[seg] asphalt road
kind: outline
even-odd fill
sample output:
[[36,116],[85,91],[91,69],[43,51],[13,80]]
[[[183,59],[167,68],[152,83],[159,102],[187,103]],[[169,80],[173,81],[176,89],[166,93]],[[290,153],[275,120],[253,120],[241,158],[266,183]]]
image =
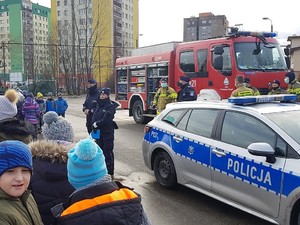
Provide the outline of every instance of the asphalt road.
[[[161,187],[156,182],[152,171],[149,171],[144,164],[143,160],[141,147],[142,143],[144,125],[135,124],[133,118],[128,116],[128,110],[119,109],[115,116],[115,120],[120,128],[115,131],[115,146],[114,150],[115,156],[115,177],[123,181],[122,183],[133,188],[142,195],[142,202],[146,212],[153,225],[193,225],[197,224],[206,225],[254,225],[271,225],[269,223],[225,204],[197,192],[181,186],[174,190],[168,190]],[[85,125],[85,114],[81,111],[85,96],[66,98],[70,108],[67,110],[66,117],[72,124],[75,131],[75,141],[88,137]]]

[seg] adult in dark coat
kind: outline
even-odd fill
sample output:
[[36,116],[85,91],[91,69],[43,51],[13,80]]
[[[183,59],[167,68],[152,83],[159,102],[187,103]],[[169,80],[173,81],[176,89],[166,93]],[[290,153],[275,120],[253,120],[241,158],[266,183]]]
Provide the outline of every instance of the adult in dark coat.
[[92,119],[94,111],[97,106],[97,102],[99,98],[100,94],[99,90],[97,88],[97,82],[93,79],[89,79],[88,82],[88,94],[87,94],[85,102],[83,103],[83,107],[82,111],[86,114],[86,125],[88,133],[91,133],[92,129],[92,124],[93,126]]
[[102,150],[105,156],[106,165],[108,170],[108,174],[114,176],[114,155],[113,151],[114,145],[114,130],[118,128],[114,120],[113,121],[116,110],[118,104],[113,101],[111,101],[109,97],[111,92],[110,88],[103,88],[100,92],[100,96],[97,107],[94,112],[92,120],[93,129],[100,129],[100,139],[96,141]]
[[33,161],[33,172],[30,183],[29,189],[31,189],[38,206],[44,225],[54,225],[55,219],[51,212],[51,208],[56,205],[65,202],[75,189],[71,185],[68,180],[67,173],[67,163],[68,157],[66,153],[76,145],[73,143],[74,133],[71,123],[61,116],[59,117],[56,112],[51,111],[46,113],[43,117],[45,123],[42,128],[43,132],[44,140],[36,141],[29,144],[32,153]]
[[197,99],[197,95],[193,87],[189,84],[190,78],[186,76],[180,76],[180,81],[178,82],[178,86],[182,89],[178,92],[178,96],[177,100],[178,102],[185,101],[192,101]]

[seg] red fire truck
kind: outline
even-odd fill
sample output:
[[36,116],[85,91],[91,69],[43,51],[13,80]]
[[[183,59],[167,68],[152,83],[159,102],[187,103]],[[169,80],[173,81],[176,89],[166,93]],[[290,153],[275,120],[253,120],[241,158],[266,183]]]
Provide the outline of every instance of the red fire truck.
[[264,32],[260,33],[254,32],[239,31],[235,28],[226,37],[190,42],[184,42],[174,45],[174,49],[161,53],[155,53],[144,55],[119,58],[116,61],[115,75],[116,73],[116,99],[124,109],[129,109],[129,116],[133,116],[136,123],[145,123],[155,115],[155,111],[150,107],[154,96],[159,86],[159,80],[163,77],[168,77],[168,81],[169,85],[179,92],[179,87],[175,84],[179,81],[179,77],[184,74],[191,79],[190,83],[195,89],[200,99],[225,99],[229,97],[231,93],[235,88],[235,84],[234,80],[237,75],[241,75],[251,78],[251,84],[259,89],[261,94],[267,94],[269,83],[275,79],[279,79],[284,89],[284,74],[288,71],[284,55],[280,45],[275,38],[276,34]]

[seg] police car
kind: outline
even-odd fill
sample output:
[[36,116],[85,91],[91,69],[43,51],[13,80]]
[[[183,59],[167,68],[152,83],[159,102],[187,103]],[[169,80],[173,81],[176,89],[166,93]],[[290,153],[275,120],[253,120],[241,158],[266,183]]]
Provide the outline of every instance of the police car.
[[173,103],[167,105],[166,109],[145,126],[145,133],[143,141],[143,155],[146,166],[154,172],[155,178],[160,185],[167,188],[174,188],[178,183],[208,195],[275,224],[294,225],[300,225],[300,104],[296,103],[297,95],[274,95],[272,96],[264,96],[233,98],[223,101],[200,101]]

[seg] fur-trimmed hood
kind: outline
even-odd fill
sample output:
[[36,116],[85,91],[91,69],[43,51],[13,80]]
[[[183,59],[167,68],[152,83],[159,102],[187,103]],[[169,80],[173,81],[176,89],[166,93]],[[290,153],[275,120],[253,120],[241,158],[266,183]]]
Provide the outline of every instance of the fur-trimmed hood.
[[54,162],[63,163],[67,163],[68,158],[67,154],[69,150],[75,146],[75,143],[66,142],[60,141],[45,140],[41,140],[39,141],[35,141],[30,143],[29,146],[31,150],[33,158],[37,158],[41,159],[48,160],[53,163]]

